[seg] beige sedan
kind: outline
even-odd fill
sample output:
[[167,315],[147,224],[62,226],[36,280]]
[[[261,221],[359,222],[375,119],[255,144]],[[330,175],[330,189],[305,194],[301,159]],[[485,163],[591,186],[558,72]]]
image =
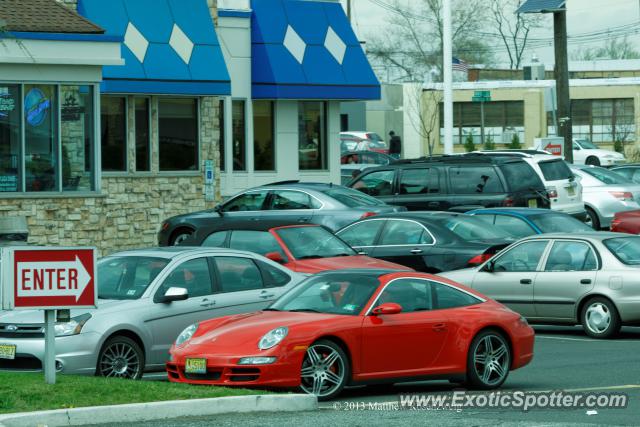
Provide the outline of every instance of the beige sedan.
[[622,325],[640,324],[640,236],[606,232],[574,234],[546,234],[529,237],[515,243],[479,267],[439,274],[452,280],[465,284],[519,312],[532,323],[549,324],[581,324],[588,335],[597,338],[608,338],[618,333]]

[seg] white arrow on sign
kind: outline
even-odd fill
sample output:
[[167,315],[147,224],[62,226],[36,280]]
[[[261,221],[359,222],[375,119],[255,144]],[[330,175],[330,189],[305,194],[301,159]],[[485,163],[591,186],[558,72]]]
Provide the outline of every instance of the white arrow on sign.
[[78,257],[74,261],[44,262],[23,262],[17,263],[17,279],[18,297],[63,297],[74,296],[77,302],[91,280],[91,277]]

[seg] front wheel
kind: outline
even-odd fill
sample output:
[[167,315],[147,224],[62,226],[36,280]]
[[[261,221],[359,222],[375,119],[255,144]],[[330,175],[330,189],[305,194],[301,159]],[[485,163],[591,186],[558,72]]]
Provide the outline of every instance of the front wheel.
[[342,348],[332,341],[326,340],[320,340],[309,346],[302,364],[301,371],[301,383],[300,387],[303,392],[317,396],[320,401],[328,400],[333,398],[340,394],[349,379],[350,373],[350,364],[348,359]]
[[586,208],[586,213],[587,215],[585,223],[586,224],[591,227],[595,230],[600,230],[600,222],[598,216],[596,212],[590,208]]
[[170,243],[169,241],[170,246],[177,246],[181,245],[184,241],[190,238],[193,233],[193,231],[189,229],[182,229],[175,233],[172,237]]
[[611,301],[605,298],[598,297],[592,299],[585,304],[582,310],[581,317],[581,321],[586,334],[594,338],[610,338],[618,333],[621,327],[621,321],[617,310]]
[[601,165],[601,163],[598,157],[592,156],[591,156],[587,158],[585,162],[586,165],[599,166]]
[[136,380],[142,377],[144,369],[144,353],[138,344],[134,341],[127,337],[121,336],[115,336],[106,341],[99,354],[96,375],[100,376],[132,379]]
[[467,358],[467,384],[473,388],[488,390],[497,388],[503,384],[507,377],[511,366],[511,350],[510,345],[503,335],[493,330],[490,330],[479,333],[473,340],[470,347]]

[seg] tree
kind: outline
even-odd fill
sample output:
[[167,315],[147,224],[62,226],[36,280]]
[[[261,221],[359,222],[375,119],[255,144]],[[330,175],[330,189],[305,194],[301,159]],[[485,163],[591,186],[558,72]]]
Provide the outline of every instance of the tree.
[[607,40],[603,46],[584,49],[580,49],[573,51],[571,57],[575,60],[584,60],[586,61],[602,59],[640,59],[640,53],[629,40],[627,36],[618,39],[614,38]]
[[517,14],[515,12],[525,0],[491,0],[490,8],[491,12],[490,14],[495,24],[495,29],[498,33],[506,49],[510,64],[510,69],[519,69],[522,63],[522,58],[528,43],[530,32],[534,29],[542,27],[544,18],[542,14]]
[[[399,80],[417,82],[442,80],[442,55],[443,33],[441,12],[442,8],[442,0],[377,0],[376,3],[386,8],[389,12],[387,20],[386,31],[378,31],[368,37],[367,50],[372,62],[396,69],[399,73]],[[493,55],[488,45],[483,38],[478,36],[478,32],[486,21],[486,8],[483,0],[453,0],[452,13],[453,31],[452,38],[454,55],[468,63],[490,63],[493,59]]]
[[495,150],[496,148],[495,142],[494,141],[493,136],[489,135],[485,138],[483,149],[489,151]]
[[512,137],[511,142],[508,147],[510,149],[521,149],[522,146],[521,145],[520,139],[518,133],[514,133]]
[[464,148],[466,152],[471,152],[476,151],[476,147],[474,141],[473,132],[471,132],[466,136],[464,144]]
[[436,142],[435,132],[439,132],[439,106],[443,99],[443,95],[442,91],[434,90],[423,90],[422,84],[412,84],[407,86],[404,92],[405,100],[405,105],[408,110],[409,121],[414,129],[418,134],[426,143],[428,156],[432,158]]

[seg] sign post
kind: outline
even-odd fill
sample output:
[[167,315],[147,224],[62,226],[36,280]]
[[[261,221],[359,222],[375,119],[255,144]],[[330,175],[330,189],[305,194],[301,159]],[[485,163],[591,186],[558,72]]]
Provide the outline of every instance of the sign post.
[[485,119],[484,106],[485,102],[491,102],[491,95],[490,91],[483,90],[481,91],[475,91],[471,101],[480,103],[481,125],[481,144],[485,144]]
[[[55,357],[55,326],[57,310],[66,310],[82,308],[95,308],[97,299],[96,260],[96,248],[67,248],[27,247],[3,247],[0,253],[0,264],[2,285],[0,295],[2,310],[28,310],[39,309],[44,310],[45,353],[44,370],[46,383],[54,385],[56,376]],[[16,346],[12,355],[20,351]],[[11,359],[11,354],[5,356]]]

